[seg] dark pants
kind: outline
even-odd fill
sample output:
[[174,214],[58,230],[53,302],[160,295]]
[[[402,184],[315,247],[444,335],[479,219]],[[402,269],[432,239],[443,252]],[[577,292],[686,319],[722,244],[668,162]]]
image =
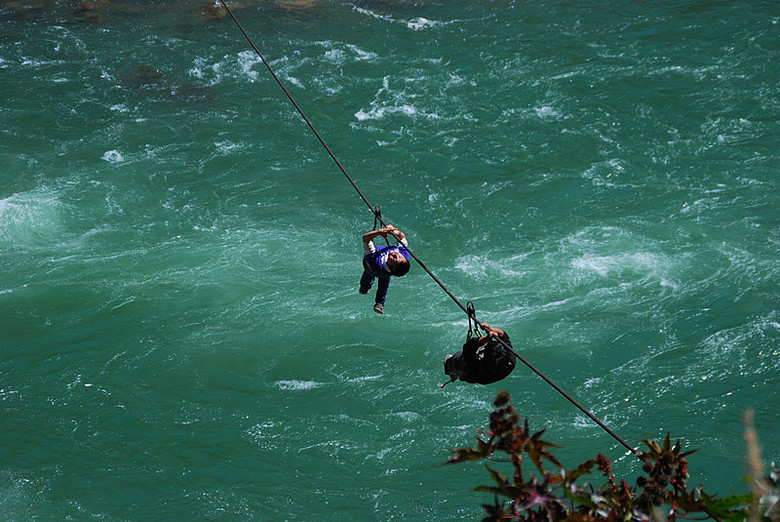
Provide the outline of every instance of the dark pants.
[[390,280],[390,276],[375,276],[373,271],[364,265],[364,272],[360,281],[360,291],[366,293],[372,287],[375,277],[378,279],[378,285],[375,299],[375,303],[385,303]]

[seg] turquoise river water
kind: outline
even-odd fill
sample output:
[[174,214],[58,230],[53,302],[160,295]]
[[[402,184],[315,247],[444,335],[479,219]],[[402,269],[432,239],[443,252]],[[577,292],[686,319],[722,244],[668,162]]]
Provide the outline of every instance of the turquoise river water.
[[[467,317],[419,266],[392,282],[384,316],[373,313],[371,296],[358,295],[362,233],[372,228],[374,218],[309,130],[230,19],[210,17],[203,2],[65,2],[0,0],[0,518],[4,520],[477,520],[488,497],[470,489],[490,481],[482,465],[441,466],[452,448],[466,446],[485,425],[497,390],[507,389],[520,413],[561,447],[556,454],[568,468],[603,452],[631,482],[640,470],[624,448],[522,364],[505,381],[489,386],[444,383],[442,360],[466,339]],[[700,450],[690,457],[691,484],[722,495],[746,492],[742,415],[752,407],[765,462],[780,461],[780,4],[776,0],[432,1],[245,0],[231,3],[239,19],[368,199],[408,236],[411,248],[462,302],[473,301],[481,319],[509,331],[516,350],[633,445],[669,434]]]

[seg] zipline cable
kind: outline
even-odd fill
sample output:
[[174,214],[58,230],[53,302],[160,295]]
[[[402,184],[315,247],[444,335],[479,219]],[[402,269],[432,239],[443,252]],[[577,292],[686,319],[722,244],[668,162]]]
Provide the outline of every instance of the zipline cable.
[[[347,179],[374,216],[375,220],[386,226],[379,209],[371,204],[324,140],[264,57],[224,0],[219,0],[220,2],[272,76],[337,166]],[[585,414],[598,425],[636,456],[639,457],[639,453],[612,430],[590,412],[528,361],[500,339],[496,338],[498,342],[524,364]],[[471,319],[471,313],[443,283],[411,250],[405,247],[410,254],[421,267]]]

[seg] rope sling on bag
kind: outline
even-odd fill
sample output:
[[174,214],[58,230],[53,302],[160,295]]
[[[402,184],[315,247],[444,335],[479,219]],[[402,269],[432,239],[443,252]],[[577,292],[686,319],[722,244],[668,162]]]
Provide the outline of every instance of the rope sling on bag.
[[[266,60],[224,0],[219,0],[225,9],[269,72],[337,166],[375,217],[375,226],[377,221],[386,227],[386,222],[382,219],[380,208],[372,205],[337,158]],[[523,357],[518,354],[515,350],[500,339],[495,338],[501,345],[558,392],[637,457],[641,458],[639,452],[607,426]],[[461,303],[457,298],[425,264],[407,247],[405,248],[421,267],[444,291],[468,317],[471,332],[471,321],[483,328],[481,323],[477,321],[475,311],[472,304],[469,309]],[[397,239],[395,234],[390,233]]]

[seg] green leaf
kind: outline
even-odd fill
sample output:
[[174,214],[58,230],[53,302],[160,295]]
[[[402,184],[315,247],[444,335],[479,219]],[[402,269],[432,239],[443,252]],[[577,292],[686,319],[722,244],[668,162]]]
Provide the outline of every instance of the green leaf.
[[725,515],[729,512],[735,509],[740,509],[744,506],[748,505],[752,500],[751,494],[734,495],[720,499],[702,492],[702,500],[703,500],[708,510],[713,514]]
[[655,441],[648,439],[643,439],[642,442],[648,446],[651,451],[645,453],[645,456],[653,460],[657,460],[658,456],[661,452],[661,448]]
[[486,493],[491,493],[497,495],[507,496],[505,492],[500,488],[489,486],[478,486],[472,489],[474,490],[472,491]]
[[679,455],[679,458],[683,458],[698,451],[699,451],[698,447],[697,449],[689,450],[684,452]]
[[591,509],[596,509],[598,506],[592,499],[590,494],[587,492],[578,488],[576,493],[572,492],[569,488],[563,488],[564,496],[574,504],[584,506]]
[[701,512],[705,511],[706,506],[703,500],[699,499],[693,492],[681,491],[677,498],[677,507],[686,512]]
[[505,490],[509,482],[506,477],[506,476],[499,472],[493,469],[486,465],[485,467],[490,474],[496,484]]
[[545,475],[545,471],[543,465],[543,459],[545,459],[557,466],[561,468],[561,465],[557,458],[552,455],[546,448],[549,447],[559,447],[557,445],[540,440],[540,436],[545,431],[543,430],[533,435],[527,448],[526,451],[540,473]]
[[592,474],[592,469],[596,464],[596,459],[592,459],[579,465],[577,469],[571,471],[566,474],[565,481],[566,484],[571,484],[582,476],[588,474]]
[[452,450],[454,455],[449,458],[445,464],[453,464],[472,461],[481,460],[487,457],[485,451],[472,448],[462,448],[460,449]]

